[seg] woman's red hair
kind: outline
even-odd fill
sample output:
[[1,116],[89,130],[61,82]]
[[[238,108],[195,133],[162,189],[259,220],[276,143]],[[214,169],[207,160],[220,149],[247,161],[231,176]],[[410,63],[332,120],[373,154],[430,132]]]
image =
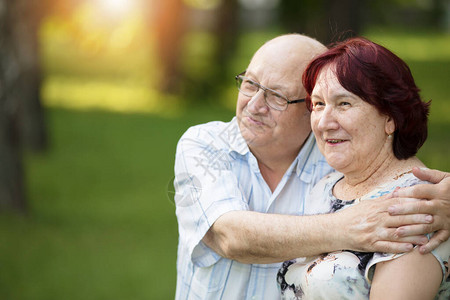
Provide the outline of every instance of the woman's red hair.
[[351,38],[334,46],[313,60],[306,69],[303,75],[303,84],[308,94],[306,101],[307,107],[311,110],[311,100],[310,96],[314,88],[319,74],[325,66],[333,65],[338,80],[345,89],[359,97],[364,101],[376,107],[379,112],[390,117],[394,120],[396,128],[394,133],[393,150],[395,156],[399,159],[404,159],[414,156],[427,138],[427,122],[430,102],[425,103],[420,99],[419,89],[416,85],[408,65],[389,50],[364,38]]

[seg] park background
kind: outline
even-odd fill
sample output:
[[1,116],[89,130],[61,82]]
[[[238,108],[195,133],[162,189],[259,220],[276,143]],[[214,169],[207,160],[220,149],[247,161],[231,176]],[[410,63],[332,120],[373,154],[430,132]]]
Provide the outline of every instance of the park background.
[[0,299],[173,299],[176,281],[177,225],[173,200],[173,167],[176,142],[189,126],[213,120],[231,120],[237,94],[233,76],[245,69],[253,53],[265,41],[282,33],[295,32],[306,33],[326,44],[353,35],[363,35],[389,48],[408,63],[425,100],[432,100],[428,140],[417,155],[430,167],[449,171],[450,96],[447,90],[450,77],[450,4],[448,0],[348,0],[342,1],[252,0],[43,0],[0,0],[0,199]]

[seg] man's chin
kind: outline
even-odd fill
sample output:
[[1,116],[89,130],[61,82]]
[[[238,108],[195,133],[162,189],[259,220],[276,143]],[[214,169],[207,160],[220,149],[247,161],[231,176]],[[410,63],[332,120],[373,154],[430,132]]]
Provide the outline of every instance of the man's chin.
[[247,144],[251,147],[256,147],[256,146],[264,144],[264,140],[266,139],[265,133],[264,135],[263,132],[257,132],[247,129],[246,130],[242,132],[242,135]]

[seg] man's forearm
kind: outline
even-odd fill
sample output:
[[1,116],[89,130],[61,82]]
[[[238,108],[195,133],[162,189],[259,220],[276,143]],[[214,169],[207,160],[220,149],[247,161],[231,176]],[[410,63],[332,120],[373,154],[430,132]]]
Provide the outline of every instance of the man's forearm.
[[421,235],[399,237],[396,233],[396,228],[405,224],[431,223],[427,215],[390,216],[386,210],[391,204],[390,199],[367,201],[332,214],[308,216],[295,216],[259,213],[248,211],[231,211],[218,218],[203,239],[204,243],[219,254],[224,257],[246,263],[270,263],[279,262],[299,257],[310,256],[338,250],[350,250],[370,252],[386,252],[395,253],[411,251],[413,244],[423,244],[427,242],[427,238]]
[[225,214],[216,221],[203,239],[204,243],[222,256],[231,259],[244,263],[271,263],[280,262],[298,257],[316,255],[334,250],[340,249],[339,240],[334,236],[340,232],[335,228],[339,225],[335,222],[337,218],[333,215],[301,216],[295,216],[272,214],[267,214],[248,211],[233,211]]

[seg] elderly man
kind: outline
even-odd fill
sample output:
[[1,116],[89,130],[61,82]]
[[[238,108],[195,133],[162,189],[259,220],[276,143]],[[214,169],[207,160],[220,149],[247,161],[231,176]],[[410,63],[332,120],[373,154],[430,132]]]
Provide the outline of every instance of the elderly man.
[[430,178],[449,175],[438,171],[417,171],[418,175],[440,183],[428,188],[417,186],[412,189],[398,192],[399,196],[433,199],[429,201],[416,202],[399,199],[383,199],[365,202],[332,215],[301,216],[306,196],[317,181],[332,171],[317,148],[310,126],[310,115],[303,102],[306,95],[300,78],[309,61],[326,49],[322,44],[306,36],[294,34],[278,37],[266,43],[256,52],[246,71],[235,77],[240,90],[237,102],[236,117],[229,122],[212,122],[190,128],[178,142],[175,166],[176,210],[179,226],[179,237],[176,299],[278,299],[279,295],[276,282],[276,275],[281,261],[343,249],[362,251],[403,252],[411,250],[414,244],[426,244],[423,233],[439,230],[434,239],[425,246],[424,251],[429,251],[449,236],[450,218],[449,179]]

